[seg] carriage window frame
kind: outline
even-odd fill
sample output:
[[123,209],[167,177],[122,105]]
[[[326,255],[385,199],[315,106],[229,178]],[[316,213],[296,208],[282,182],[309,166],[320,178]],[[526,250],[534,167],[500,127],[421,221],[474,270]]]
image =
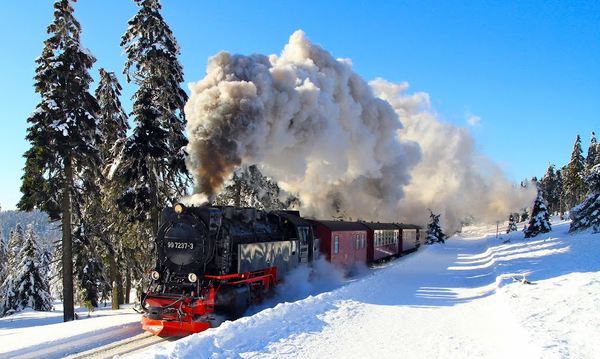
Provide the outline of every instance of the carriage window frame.
[[335,235],[334,238],[334,254],[338,254],[339,252],[339,235]]

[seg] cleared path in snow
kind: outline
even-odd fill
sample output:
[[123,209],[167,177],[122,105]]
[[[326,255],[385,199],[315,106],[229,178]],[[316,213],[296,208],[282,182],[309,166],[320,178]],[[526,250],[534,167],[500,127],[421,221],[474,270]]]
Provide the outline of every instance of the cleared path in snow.
[[181,358],[224,358],[237,357],[284,358],[337,358],[344,357],[385,358],[396,355],[406,358],[427,358],[478,357],[495,358],[539,356],[536,349],[529,346],[527,337],[514,319],[504,301],[493,295],[497,286],[494,259],[484,237],[474,238],[455,237],[442,245],[425,246],[416,253],[400,259],[387,267],[370,272],[364,277],[335,290],[290,303],[284,303],[233,322],[225,322],[219,327],[166,346],[157,346],[139,357]]

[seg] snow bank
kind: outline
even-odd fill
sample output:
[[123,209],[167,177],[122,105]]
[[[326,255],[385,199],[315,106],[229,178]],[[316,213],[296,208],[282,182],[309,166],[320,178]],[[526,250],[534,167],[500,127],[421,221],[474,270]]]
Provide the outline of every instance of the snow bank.
[[[422,247],[418,252],[370,270],[364,270],[348,280],[325,262],[318,278],[309,281],[309,271],[299,269],[288,281],[288,290],[277,295],[274,301],[252,309],[247,317],[171,343],[152,347],[137,358],[334,358],[347,357],[380,358],[400,357],[405,358],[600,358],[600,274],[600,236],[587,233],[568,235],[569,222],[553,222],[552,232],[525,240],[521,231],[499,237],[475,231],[454,237],[443,244]],[[106,309],[95,311],[89,319],[81,312],[82,320],[62,324],[62,313],[58,307],[54,313],[26,311],[0,320],[0,357],[35,356],[58,358],[83,349],[96,347],[112,341],[134,336],[141,332],[140,316],[129,309],[115,312]],[[524,276],[531,284],[522,283]]]
[[[575,357],[592,358],[600,356],[600,344],[592,339],[600,336],[600,273],[600,262],[594,255],[600,248],[597,236],[585,235],[574,237],[567,234],[568,224],[557,224],[554,232],[526,241],[520,232],[498,238],[491,236],[455,237],[443,245],[427,246],[415,254],[405,257],[335,290],[311,296],[299,301],[282,303],[253,315],[164,346],[157,346],[138,357],[169,358],[330,358],[349,357],[458,358],[473,357],[496,358],[550,358]],[[522,280],[524,276],[533,283],[525,284],[512,278]]]

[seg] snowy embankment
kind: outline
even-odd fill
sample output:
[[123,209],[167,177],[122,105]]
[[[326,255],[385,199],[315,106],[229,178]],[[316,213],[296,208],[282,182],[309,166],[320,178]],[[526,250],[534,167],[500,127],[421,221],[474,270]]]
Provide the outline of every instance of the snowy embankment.
[[[329,358],[352,357],[375,358],[464,358],[473,357],[496,358],[600,358],[600,265],[600,235],[586,235],[572,236],[568,234],[568,223],[555,224],[554,231],[525,241],[521,231],[498,238],[494,236],[456,236],[444,244],[424,247],[416,253],[398,260],[340,288],[293,302],[282,303],[258,313],[167,345],[158,345],[138,357],[173,358]],[[524,284],[513,279],[522,279],[524,274],[532,284]]]
[[[444,244],[422,247],[418,252],[371,270],[363,270],[349,281],[344,281],[331,268],[308,284],[305,272],[297,271],[286,284],[295,290],[275,296],[279,304],[272,302],[253,309],[254,314],[166,345],[157,345],[137,357],[144,358],[337,358],[342,357],[389,358],[459,358],[472,357],[495,358],[600,358],[600,258],[600,235],[583,234],[572,236],[568,234],[568,223],[553,223],[553,232],[525,240],[521,231],[497,238],[493,235],[469,233],[454,237]],[[49,313],[28,312],[0,319],[1,357],[23,355],[77,340],[86,340],[92,345],[100,345],[101,335],[127,336],[128,331],[139,333],[139,315],[120,312],[109,325],[103,314],[111,311],[95,311],[98,316],[69,323],[47,324],[42,318]],[[532,284],[525,284],[512,278],[522,279],[524,275]],[[38,319],[26,320],[34,314]]]

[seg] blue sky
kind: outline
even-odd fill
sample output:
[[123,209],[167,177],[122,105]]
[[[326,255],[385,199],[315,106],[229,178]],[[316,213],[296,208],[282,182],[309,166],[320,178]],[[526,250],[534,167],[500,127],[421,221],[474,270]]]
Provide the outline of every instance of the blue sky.
[[[550,162],[560,167],[568,162],[576,135],[581,134],[585,156],[592,131],[600,132],[600,2],[596,1],[352,1],[231,1],[164,0],[162,13],[181,46],[180,60],[184,68],[186,82],[194,82],[204,78],[207,59],[222,50],[244,54],[279,54],[294,31],[302,29],[313,43],[317,43],[337,57],[352,59],[353,70],[369,81],[380,77],[392,82],[411,84],[408,93],[427,92],[439,119],[470,130],[481,153],[502,166],[508,178],[516,182],[532,176],[542,177]],[[22,155],[30,146],[24,139],[28,125],[26,119],[40,101],[32,86],[36,62],[47,36],[46,29],[53,18],[52,0],[23,0],[5,4],[0,15],[0,29],[3,34],[0,61],[0,151],[1,155],[0,202],[3,209],[13,209],[21,194],[19,190],[24,161]],[[127,22],[137,11],[136,3],[126,0],[81,0],[75,4],[75,15],[82,25],[82,44],[99,59],[91,73],[97,79],[97,69],[101,67],[117,73],[124,88],[122,100],[127,111],[131,110],[130,98],[136,88],[126,83],[121,73],[125,59],[119,44]]]

